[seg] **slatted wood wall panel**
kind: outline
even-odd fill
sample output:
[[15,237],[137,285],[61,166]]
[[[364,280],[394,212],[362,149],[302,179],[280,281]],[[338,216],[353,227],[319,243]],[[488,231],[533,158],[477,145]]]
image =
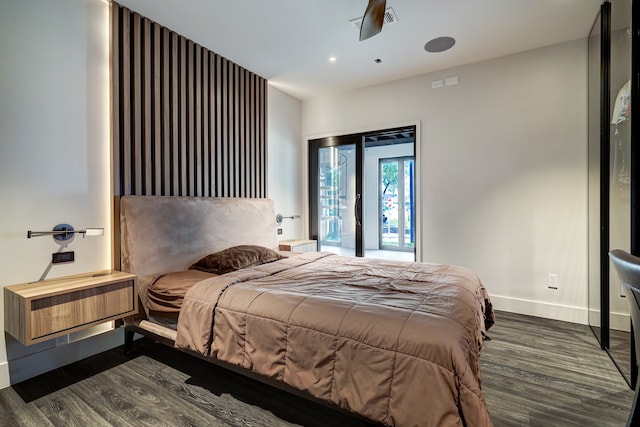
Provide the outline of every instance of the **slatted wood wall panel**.
[[265,79],[116,3],[111,2],[113,147],[114,195],[164,195],[230,197],[266,197],[267,88]]

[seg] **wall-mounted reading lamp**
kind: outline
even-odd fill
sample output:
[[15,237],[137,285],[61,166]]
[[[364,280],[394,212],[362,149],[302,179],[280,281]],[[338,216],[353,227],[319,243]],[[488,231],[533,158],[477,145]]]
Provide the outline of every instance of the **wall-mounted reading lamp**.
[[276,222],[277,224],[281,224],[282,223],[284,218],[292,219],[292,220],[296,218],[300,218],[300,215],[284,216],[281,214],[277,214],[276,217]]
[[86,236],[104,236],[104,228],[87,228],[84,230],[75,230],[70,224],[59,224],[54,227],[52,231],[33,231],[29,230],[27,233],[27,238],[52,235],[55,240],[62,241],[70,240],[74,234],[82,234],[83,238]]

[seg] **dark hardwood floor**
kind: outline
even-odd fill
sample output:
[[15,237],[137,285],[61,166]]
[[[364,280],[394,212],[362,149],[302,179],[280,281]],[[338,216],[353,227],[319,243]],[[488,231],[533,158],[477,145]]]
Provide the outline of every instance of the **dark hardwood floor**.
[[496,314],[496,325],[488,332],[492,340],[485,343],[481,360],[483,391],[495,426],[624,426],[633,398],[633,393],[617,370],[605,351],[600,350],[596,339],[588,326],[508,313],[500,312]]
[[[275,389],[148,340],[136,341],[132,355],[128,357],[118,348],[56,370],[0,391],[0,426],[6,426],[244,426],[362,426],[367,424],[361,420]],[[634,394],[628,387],[604,351],[599,349],[595,338],[587,326],[498,312],[496,325],[488,332],[492,340],[485,343],[482,358],[483,390],[495,426],[623,426]]]

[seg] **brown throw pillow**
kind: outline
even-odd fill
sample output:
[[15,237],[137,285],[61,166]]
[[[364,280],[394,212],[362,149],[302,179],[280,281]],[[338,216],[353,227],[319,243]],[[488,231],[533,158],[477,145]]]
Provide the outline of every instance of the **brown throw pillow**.
[[215,274],[224,274],[233,271],[276,261],[285,258],[276,252],[270,249],[261,246],[251,245],[241,245],[222,250],[204,257],[188,268],[203,271]]

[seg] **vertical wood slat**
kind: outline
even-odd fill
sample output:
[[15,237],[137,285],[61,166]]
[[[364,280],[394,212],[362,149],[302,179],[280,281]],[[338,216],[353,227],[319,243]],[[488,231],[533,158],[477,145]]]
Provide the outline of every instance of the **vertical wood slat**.
[[170,35],[168,31],[161,31],[162,49],[162,53],[161,68],[162,68],[160,85],[162,90],[161,97],[161,121],[162,131],[161,135],[162,153],[162,163],[160,167],[162,171],[163,179],[159,195],[171,195],[172,187],[172,177],[171,134],[172,130],[171,123],[171,75],[170,71],[171,67]]
[[178,174],[179,186],[179,196],[188,196],[188,176],[187,157],[188,137],[187,112],[187,74],[188,70],[187,63],[187,40],[182,37],[178,37],[179,49],[179,104],[178,108],[179,112],[179,141],[179,170]]
[[141,16],[135,13],[131,15],[133,20],[132,24],[133,30],[132,39],[133,43],[131,51],[133,68],[132,73],[132,87],[131,91],[133,108],[131,121],[132,141],[132,169],[133,187],[136,194],[146,194],[142,185],[143,181],[143,170],[142,166],[144,161],[143,156],[142,129],[143,125],[142,120],[142,72],[141,68],[142,60],[142,55]]
[[194,133],[193,178],[194,182],[193,189],[193,194],[197,196],[202,196],[202,181],[201,177],[202,173],[202,135],[201,131],[202,113],[202,101],[201,50],[198,46],[194,46],[194,80],[193,84],[194,100],[194,104],[193,108],[194,112]]
[[241,184],[240,189],[240,193],[249,197],[247,186],[247,175],[249,172],[246,160],[247,152],[246,147],[247,141],[246,128],[245,124],[246,118],[246,69],[240,69],[241,75],[240,87],[239,130],[240,135],[239,142],[241,169],[240,178]]
[[111,7],[112,45],[112,92],[113,182],[115,195],[135,194],[178,195],[224,197],[266,197],[266,80],[230,61],[159,25],[113,2]]
[[171,49],[170,47],[171,63],[171,78],[170,82],[171,88],[170,94],[171,94],[170,104],[171,114],[171,141],[170,145],[171,149],[170,153],[171,163],[171,196],[180,195],[179,185],[180,181],[179,175],[180,169],[180,157],[179,159],[180,148],[179,139],[180,141],[179,112],[179,90],[179,46],[177,34],[172,33],[170,37]]
[[141,166],[143,180],[141,184],[143,190],[143,194],[153,194],[154,177],[152,171],[152,165],[154,161],[152,146],[152,114],[153,108],[152,103],[151,78],[152,74],[151,53],[152,55],[150,21],[148,20],[142,20],[141,37],[142,35],[142,58],[141,71],[142,87],[141,112],[143,121],[141,130],[142,138],[143,154],[141,158]]
[[222,142],[222,117],[221,112],[223,103],[222,96],[222,58],[216,54],[215,57],[215,92],[216,108],[214,113],[215,121],[216,134],[214,146],[215,146],[216,170],[215,176],[216,178],[216,195],[221,196],[223,195],[223,176],[222,163],[223,159]]
[[234,68],[232,63],[226,61],[227,69],[227,105],[226,109],[227,115],[227,128],[228,136],[226,140],[227,150],[227,185],[229,197],[235,197],[234,184],[235,171],[234,154],[234,128],[233,124],[235,116],[234,107],[235,96],[234,91]]
[[232,185],[234,198],[239,196],[239,181],[241,172],[239,169],[239,147],[238,124],[239,115],[238,112],[238,107],[240,102],[239,85],[239,65],[232,63],[231,67],[233,71],[233,76],[232,105],[231,109],[233,116],[231,123],[232,131],[231,147],[233,154],[233,164]]
[[[121,56],[122,52],[121,43],[121,9],[115,4],[111,3],[109,6],[110,16],[110,38],[111,50],[110,79],[112,90],[110,107],[113,114],[111,125],[112,145],[111,143],[112,152],[113,178],[112,187],[113,197],[112,224],[118,224],[120,213],[120,207],[118,195],[123,194],[123,189],[122,168],[119,167],[121,160],[121,145],[113,142],[117,141],[121,141],[121,122],[120,95],[120,84]],[[111,233],[112,237],[112,268],[119,270],[121,267],[121,243],[119,227],[112,227]]]
[[219,97],[221,97],[221,109],[219,109],[221,130],[221,136],[220,143],[222,148],[221,153],[221,162],[220,166],[222,170],[221,195],[223,197],[230,197],[228,182],[229,182],[229,162],[228,141],[229,137],[228,126],[228,115],[229,107],[228,100],[229,96],[228,79],[228,63],[221,58],[221,84]]
[[256,78],[255,74],[251,74],[249,86],[250,91],[249,96],[249,112],[248,116],[249,122],[249,138],[251,149],[249,157],[250,161],[250,176],[251,188],[250,197],[257,197],[256,184],[256,141],[255,132],[256,128],[255,113],[255,104],[256,100],[255,95],[256,90],[255,86]]
[[153,94],[152,98],[153,116],[153,122],[152,126],[153,134],[152,140],[153,152],[153,166],[154,185],[152,194],[157,195],[162,194],[163,182],[164,182],[162,168],[164,163],[163,150],[163,132],[161,116],[162,110],[161,82],[162,80],[161,57],[161,27],[155,23],[152,25],[153,49],[153,63],[152,68]]
[[185,118],[187,131],[186,138],[186,165],[185,176],[186,180],[185,195],[194,195],[195,190],[193,177],[195,144],[194,143],[194,120],[195,116],[194,111],[194,83],[195,79],[194,54],[194,46],[192,40],[186,40],[185,44],[186,46],[185,62],[186,76],[185,80],[186,90]]
[[[111,97],[111,110],[114,114],[112,122],[112,137],[113,141],[121,141],[121,124],[120,93],[120,83],[121,57],[122,52],[120,39],[121,35],[121,9],[115,4],[111,3],[109,8],[110,12],[111,38],[111,67],[110,71],[112,92]],[[114,165],[113,182],[113,192],[117,195],[124,193],[122,186],[123,180],[121,174],[123,169],[115,166],[120,164],[121,160],[121,148],[119,143],[112,143],[112,164]]]
[[229,62],[232,77],[231,84],[232,89],[230,94],[231,110],[231,115],[230,124],[232,137],[230,140],[230,150],[232,154],[232,173],[230,179],[233,197],[238,197],[238,182],[240,172],[238,166],[238,134],[237,127],[238,115],[239,93],[238,82],[239,78],[238,73],[238,68],[237,64]]
[[211,93],[209,81],[210,69],[211,64],[210,60],[211,56],[209,52],[203,48],[202,51],[202,93],[203,97],[202,128],[202,140],[203,150],[202,155],[203,159],[202,166],[202,176],[203,196],[212,197],[211,182],[211,147],[210,143],[211,139],[211,134],[209,120],[211,101],[210,97]]
[[244,92],[242,86],[244,82],[242,67],[236,65],[236,83],[237,93],[235,110],[236,114],[235,121],[234,120],[236,131],[235,147],[236,153],[236,172],[235,177],[237,194],[241,195],[246,194],[244,191],[244,179],[245,169],[243,166],[244,161],[243,156],[244,152],[243,148],[244,142],[244,136],[242,130],[242,125],[243,121],[242,117],[244,105]]
[[217,148],[216,144],[218,140],[217,131],[217,75],[217,55],[212,52],[209,52],[209,109],[209,127],[208,131],[210,136],[209,147],[210,145],[210,166],[209,177],[211,188],[211,196],[218,194],[218,170],[216,163],[218,159],[217,152]]
[[121,74],[121,94],[119,108],[120,106],[120,114],[118,115],[121,119],[120,134],[120,141],[116,142],[121,146],[121,156],[120,161],[123,194],[137,194],[133,186],[133,172],[131,156],[132,152],[131,131],[131,99],[132,101],[131,88],[131,15],[128,9],[123,8],[121,18],[122,31],[120,39],[122,41],[121,50],[121,63],[122,69]]

